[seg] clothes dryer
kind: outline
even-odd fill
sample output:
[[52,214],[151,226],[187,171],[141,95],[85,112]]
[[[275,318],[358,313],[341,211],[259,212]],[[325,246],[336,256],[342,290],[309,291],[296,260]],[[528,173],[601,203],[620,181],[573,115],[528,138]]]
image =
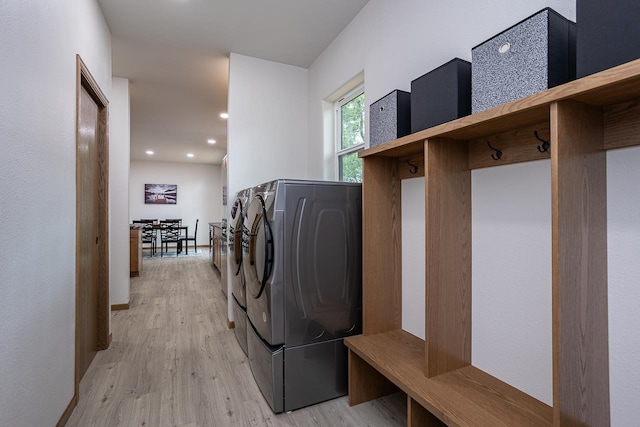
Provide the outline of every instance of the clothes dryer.
[[246,280],[248,347],[249,362],[258,386],[274,412],[289,411],[347,394],[347,351],[342,338],[361,332],[361,283],[362,279],[361,246],[361,184],[315,181],[277,180],[255,187],[244,222],[249,242],[244,248],[242,265]]

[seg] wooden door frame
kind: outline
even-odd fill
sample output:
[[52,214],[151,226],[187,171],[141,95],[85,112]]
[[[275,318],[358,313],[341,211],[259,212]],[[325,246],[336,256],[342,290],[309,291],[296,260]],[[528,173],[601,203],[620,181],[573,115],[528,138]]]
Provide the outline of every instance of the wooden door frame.
[[108,349],[110,343],[109,324],[110,309],[109,304],[109,270],[108,187],[109,165],[108,114],[108,101],[79,55],[76,55],[76,196],[76,240],[75,259],[76,271],[75,334],[75,397],[76,403],[79,396],[79,355],[80,351],[79,340],[79,299],[80,295],[79,278],[79,253],[78,249],[79,233],[79,195],[77,190],[79,186],[79,155],[78,150],[80,138],[79,132],[80,122],[80,100],[83,87],[95,102],[98,108],[98,116],[96,141],[97,145],[99,170],[98,185],[98,231],[99,235],[98,248],[98,285],[97,332],[98,350]]

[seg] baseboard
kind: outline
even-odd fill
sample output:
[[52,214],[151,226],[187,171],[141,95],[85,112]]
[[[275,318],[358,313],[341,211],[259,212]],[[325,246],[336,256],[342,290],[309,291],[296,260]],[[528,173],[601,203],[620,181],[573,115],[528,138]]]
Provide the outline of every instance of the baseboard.
[[228,321],[228,327],[229,329],[233,329],[235,328],[235,324],[234,321]]
[[56,427],[64,427],[70,418],[78,402],[78,395],[74,393],[74,394],[69,404],[61,416],[59,420],[56,425]]
[[114,334],[110,333],[108,339],[108,343],[107,348],[109,347],[111,343],[113,338],[113,335]]
[[129,303],[125,303],[123,304],[115,304],[111,305],[111,309],[112,311],[123,310],[127,310],[130,308]]

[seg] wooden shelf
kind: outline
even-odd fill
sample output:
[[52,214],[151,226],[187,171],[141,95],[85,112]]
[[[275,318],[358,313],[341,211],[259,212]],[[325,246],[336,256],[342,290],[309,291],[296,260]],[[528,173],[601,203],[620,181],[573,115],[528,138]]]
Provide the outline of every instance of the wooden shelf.
[[402,330],[396,330],[390,332],[366,336],[362,335],[346,338],[345,343],[349,350],[401,389],[412,399],[449,426],[552,426],[553,412],[552,408],[471,365],[445,374],[429,378],[424,375],[425,346],[424,341]]
[[[363,170],[363,335],[346,339],[349,350],[349,404],[355,405],[401,389],[407,393],[408,425],[442,426],[447,425],[517,426],[536,425],[607,427],[610,423],[607,284],[606,213],[606,150],[640,145],[640,59],[489,110],[400,138],[362,152]],[[471,258],[471,169],[550,158],[551,170],[552,266],[553,408],[471,366]],[[400,330],[402,323],[402,241],[401,180],[424,176],[425,188],[425,342]],[[540,141],[535,135],[551,144],[547,152],[539,152]],[[487,141],[502,152],[498,162],[487,145]]]

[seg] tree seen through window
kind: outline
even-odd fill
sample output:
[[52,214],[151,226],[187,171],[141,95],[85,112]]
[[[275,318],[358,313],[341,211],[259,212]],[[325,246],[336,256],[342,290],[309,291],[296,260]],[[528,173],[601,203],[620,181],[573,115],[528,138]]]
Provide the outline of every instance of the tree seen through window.
[[357,152],[363,148],[365,135],[365,102],[364,93],[360,92],[359,94],[341,105],[339,109],[339,113],[340,139],[338,149],[338,158],[339,180],[349,182],[362,182],[362,161],[358,156]]

